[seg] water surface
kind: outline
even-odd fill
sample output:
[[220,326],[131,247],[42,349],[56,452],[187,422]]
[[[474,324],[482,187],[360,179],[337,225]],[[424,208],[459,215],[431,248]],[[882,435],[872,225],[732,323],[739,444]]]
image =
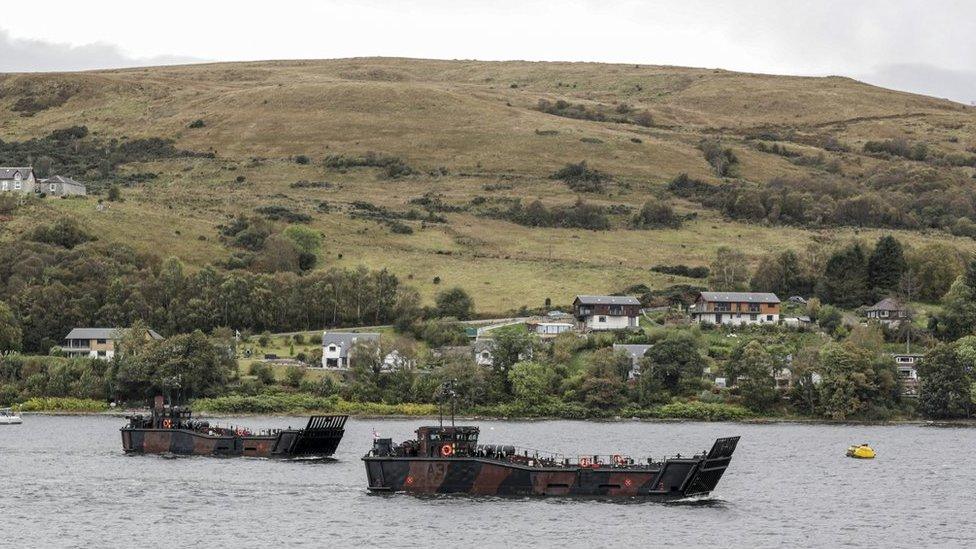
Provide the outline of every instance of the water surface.
[[[367,494],[361,457],[371,445],[373,429],[398,441],[411,435],[417,420],[350,420],[335,461],[286,461],[244,458],[125,456],[118,430],[125,420],[108,417],[27,416],[22,426],[0,426],[0,547],[167,547],[200,546],[434,547],[765,547],[976,547],[976,429],[911,426],[857,426],[789,424],[533,422],[481,421],[482,441],[545,449],[568,454],[621,453],[635,456],[698,452],[722,436],[743,436],[729,469],[710,500],[683,504],[523,498],[422,497]],[[258,417],[220,421],[258,428],[304,425],[304,418]],[[871,442],[880,457],[870,462],[843,457],[849,443]]]

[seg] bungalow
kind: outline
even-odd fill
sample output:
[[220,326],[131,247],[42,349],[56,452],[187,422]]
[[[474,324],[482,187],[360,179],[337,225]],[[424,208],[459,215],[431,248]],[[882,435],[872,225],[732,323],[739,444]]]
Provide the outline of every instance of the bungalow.
[[49,178],[40,180],[37,188],[39,192],[43,192],[50,196],[57,196],[61,197],[68,196],[85,196],[87,193],[85,185],[69,177],[56,175]]
[[37,182],[32,167],[0,167],[0,192],[18,192],[26,194],[35,192],[37,189]]
[[865,314],[869,320],[875,320],[887,327],[892,328],[897,328],[902,321],[909,319],[910,313],[908,309],[897,300],[893,298],[885,298],[867,309]]
[[604,331],[613,330],[635,330],[639,328],[638,317],[641,311],[641,303],[637,298],[630,296],[609,296],[577,295],[573,304],[574,316],[580,330]]
[[[112,359],[115,355],[117,341],[124,337],[128,329],[116,328],[73,328],[65,337],[65,344],[61,350],[69,357],[87,357],[108,360]],[[148,328],[145,334],[146,339],[161,340],[163,336]]]
[[628,375],[628,379],[634,379],[640,376],[641,360],[652,346],[648,344],[613,344],[613,350],[615,353],[620,352],[626,353],[631,363],[631,368]]
[[527,328],[531,333],[535,333],[540,337],[545,339],[554,337],[562,333],[572,332],[574,326],[573,322],[553,321],[546,319],[530,319],[525,322]]
[[780,313],[780,300],[774,293],[748,292],[701,292],[695,304],[689,309],[693,321],[701,323],[740,325],[775,323],[779,321]]
[[891,356],[893,356],[902,384],[904,396],[913,397],[918,397],[919,379],[917,368],[924,355],[920,354],[904,353],[896,353]]

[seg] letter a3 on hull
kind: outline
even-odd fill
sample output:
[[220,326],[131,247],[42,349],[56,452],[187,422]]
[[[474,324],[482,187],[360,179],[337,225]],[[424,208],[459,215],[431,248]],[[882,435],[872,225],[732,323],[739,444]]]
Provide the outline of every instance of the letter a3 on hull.
[[517,449],[513,446],[477,444],[479,429],[471,426],[431,427],[417,429],[417,439],[394,445],[390,439],[376,439],[371,451],[364,457],[370,492],[404,492],[422,494],[458,494],[516,496],[547,496],[640,498],[670,500],[706,495],[713,491],[729,464],[740,437],[718,438],[709,451],[689,457],[676,456],[658,461],[650,459],[636,461],[628,456],[616,455],[609,456],[591,455],[570,459],[555,455],[540,456],[538,452]]

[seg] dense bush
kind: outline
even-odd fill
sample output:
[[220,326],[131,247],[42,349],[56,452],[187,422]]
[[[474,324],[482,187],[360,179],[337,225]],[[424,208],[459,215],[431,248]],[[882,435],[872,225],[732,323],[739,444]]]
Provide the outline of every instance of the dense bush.
[[686,265],[680,264],[678,265],[656,265],[650,268],[650,271],[692,278],[697,278],[701,279],[708,278],[710,272],[708,267],[702,266],[690,267]]
[[527,206],[523,206],[520,200],[516,200],[506,209],[497,209],[487,208],[480,211],[481,215],[507,220],[522,225],[533,227],[547,227],[580,228],[594,230],[608,230],[611,225],[605,208],[600,206],[588,204],[580,198],[571,206],[559,206],[547,207],[539,200],[534,201]]
[[632,220],[632,226],[639,229],[648,228],[679,228],[682,222],[680,217],[676,214],[670,204],[656,199],[650,199],[644,203],[640,211]]
[[255,211],[263,215],[268,219],[286,221],[292,223],[307,223],[311,221],[311,216],[300,212],[297,212],[285,206],[273,205],[255,207]]
[[702,152],[706,160],[712,167],[717,175],[721,177],[731,177],[737,174],[738,161],[737,157],[731,148],[724,147],[719,139],[706,139],[699,143],[699,148]]
[[398,157],[379,154],[372,152],[367,152],[364,156],[340,155],[331,155],[325,158],[325,165],[332,168],[343,169],[355,167],[374,167],[383,168],[383,173],[386,178],[396,178],[416,173],[408,164]]
[[597,193],[605,191],[605,185],[611,178],[609,174],[590,168],[585,160],[578,163],[571,163],[566,165],[561,169],[551,175],[550,178],[561,180],[571,189],[577,192],[588,192]]

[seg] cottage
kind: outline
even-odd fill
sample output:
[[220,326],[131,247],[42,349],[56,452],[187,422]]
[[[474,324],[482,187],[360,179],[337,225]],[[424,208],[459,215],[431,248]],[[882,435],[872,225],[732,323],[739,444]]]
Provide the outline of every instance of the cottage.
[[607,296],[577,295],[572,306],[579,330],[605,331],[612,330],[639,330],[638,318],[641,311],[641,303],[637,298],[630,296]]
[[628,374],[628,379],[634,379],[640,376],[641,360],[652,346],[648,344],[613,344],[613,352],[622,352],[626,354],[630,360],[631,364],[631,368]]
[[574,325],[572,322],[560,321],[552,321],[545,319],[540,319],[536,318],[525,321],[526,326],[530,332],[536,334],[543,339],[552,338],[562,333],[572,332]]
[[85,185],[69,177],[56,175],[49,178],[40,180],[37,188],[39,192],[43,192],[50,196],[57,196],[61,197],[68,196],[85,196],[87,193]]
[[875,320],[887,327],[892,328],[896,328],[901,322],[909,319],[910,311],[897,300],[893,298],[885,298],[867,309],[866,315],[869,320]]
[[493,342],[490,340],[476,340],[473,345],[472,348],[476,364],[489,367],[493,366]]
[[0,192],[18,192],[26,194],[35,192],[37,189],[37,181],[32,167],[0,167]]
[[[69,357],[86,357],[109,360],[115,356],[116,344],[121,338],[125,336],[128,329],[116,328],[73,328],[65,337],[65,344],[61,350]],[[145,333],[146,339],[161,340],[163,336],[148,328]]]
[[896,353],[891,356],[893,356],[902,384],[904,396],[913,397],[918,397],[919,379],[917,368],[924,355],[920,354],[904,353]]
[[779,321],[780,313],[780,300],[774,293],[747,292],[701,292],[696,302],[689,310],[693,321],[701,323],[740,325],[775,323]]

